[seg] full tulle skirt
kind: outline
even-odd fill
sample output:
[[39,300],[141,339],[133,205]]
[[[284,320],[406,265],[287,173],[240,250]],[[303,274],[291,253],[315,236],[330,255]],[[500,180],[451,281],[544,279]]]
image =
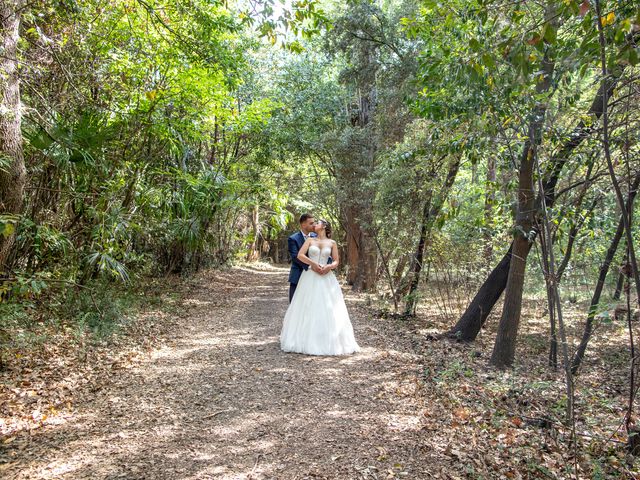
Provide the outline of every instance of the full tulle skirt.
[[282,331],[280,337],[281,349],[286,352],[294,352],[315,355],[347,355],[361,350],[355,339],[353,330],[340,286],[332,271],[322,276],[310,269],[302,273],[295,292],[284,318]]

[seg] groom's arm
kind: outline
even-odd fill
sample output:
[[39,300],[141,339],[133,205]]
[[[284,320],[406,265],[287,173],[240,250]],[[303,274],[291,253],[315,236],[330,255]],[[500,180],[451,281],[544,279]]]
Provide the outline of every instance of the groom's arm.
[[293,263],[294,263],[304,270],[305,270],[309,267],[297,258],[299,252],[299,248],[297,242],[292,238],[288,238],[288,249]]

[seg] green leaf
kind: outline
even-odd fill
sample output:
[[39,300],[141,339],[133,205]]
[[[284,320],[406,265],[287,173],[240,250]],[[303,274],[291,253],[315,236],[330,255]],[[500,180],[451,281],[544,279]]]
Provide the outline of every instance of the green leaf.
[[487,53],[482,54],[482,58],[484,65],[488,67],[493,69],[496,65],[494,60],[492,56]]
[[555,26],[549,23],[547,23],[544,27],[542,35],[546,42],[551,43],[551,44],[556,42],[557,36],[557,30]]
[[45,150],[51,146],[53,142],[51,136],[47,134],[47,132],[43,130],[39,130],[37,134],[30,136],[26,135],[29,140],[30,144],[35,148],[41,150]]
[[16,230],[16,224],[18,223],[19,217],[15,215],[0,215],[0,235],[7,237],[11,236]]
[[15,229],[15,228],[14,224],[10,223],[5,223],[1,225],[0,233],[5,237],[5,238],[10,236],[14,233]]
[[470,42],[469,40],[469,45],[472,51],[477,52],[479,52],[482,48],[482,46],[479,41],[475,38],[471,38]]

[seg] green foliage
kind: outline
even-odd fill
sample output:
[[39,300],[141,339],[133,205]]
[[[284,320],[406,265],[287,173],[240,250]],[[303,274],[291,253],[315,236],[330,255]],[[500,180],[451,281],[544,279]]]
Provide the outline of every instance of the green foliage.
[[[156,300],[147,288],[149,278],[191,274],[201,268],[268,257],[277,262],[287,262],[286,239],[302,211],[331,220],[346,280],[355,286],[365,272],[383,302],[415,304],[426,299],[434,310],[417,310],[431,328],[437,314],[454,323],[517,233],[537,242],[541,236],[518,227],[517,194],[519,163],[533,145],[544,176],[553,170],[565,146],[578,138],[580,144],[563,160],[555,204],[548,209],[557,262],[567,259],[560,283],[562,301],[585,316],[599,269],[621,215],[601,156],[600,121],[590,109],[601,80],[600,46],[594,9],[590,1],[554,0],[546,2],[462,0],[316,2],[312,0],[228,2],[205,0],[61,0],[53,2],[36,1],[25,4],[19,49],[25,163],[28,174],[21,215],[0,214],[0,240],[14,240],[0,279],[0,356],[12,359],[32,345],[46,345],[55,330],[75,333],[64,338],[104,340],[120,331],[144,300],[173,304],[178,294]],[[607,70],[618,80],[610,101],[610,147],[626,195],[640,158],[638,54],[639,9],[635,2],[602,2]],[[504,380],[475,370],[476,351],[467,360],[451,362],[423,375],[443,387],[482,375],[483,389],[510,391]],[[611,313],[618,302],[610,299],[623,255],[617,252],[603,298],[594,313],[596,326],[619,336],[628,334]],[[525,280],[526,300],[535,303],[546,296],[538,244],[534,242]],[[541,360],[535,372],[548,380],[527,385],[528,393],[557,393],[558,381]],[[595,477],[609,478],[611,468],[605,456],[582,461]],[[520,344],[542,358],[548,349],[546,337],[530,334]],[[628,352],[613,348],[602,360],[617,369],[628,368]],[[512,420],[504,405],[492,407],[491,426],[502,429]],[[620,406],[609,395],[598,400],[597,408],[618,415]],[[539,138],[529,140],[531,120],[545,111]],[[523,465],[533,476],[558,473],[527,460]],[[565,412],[567,401],[554,395],[548,409],[559,416]],[[9,172],[14,160],[0,154],[0,171]]]
[[[23,80],[21,101],[26,105],[23,129],[28,179],[23,216],[0,214],[0,237],[16,239],[7,269],[9,277],[1,282],[2,307],[14,311],[0,322],[2,332],[15,332],[41,313],[104,337],[116,331],[130,305],[119,288],[131,290],[147,276],[192,272],[206,265],[219,265],[231,262],[250,240],[275,237],[293,221],[289,188],[269,172],[277,162],[265,150],[274,112],[283,105],[278,96],[269,94],[267,77],[260,76],[257,66],[268,54],[253,31],[268,20],[255,15],[250,22],[236,6],[220,1],[133,0],[108,4],[92,0],[76,0],[69,2],[34,2],[25,9],[20,47]],[[325,15],[315,2],[298,2],[272,25],[289,29],[282,37],[286,51],[298,50],[296,36],[309,37],[327,26]],[[257,203],[265,213],[259,218],[265,235],[257,235],[246,226],[245,212]],[[59,307],[44,309],[45,301],[55,299]],[[10,159],[1,157],[0,170],[10,167]]]
[[[97,280],[132,285],[146,275],[191,272],[206,265],[219,265],[274,249],[304,209],[330,218],[343,246],[354,228],[362,229],[365,243],[374,237],[398,288],[406,282],[427,206],[437,213],[427,221],[425,267],[437,269],[456,262],[456,274],[478,282],[514,229],[516,172],[532,109],[545,104],[548,114],[538,152],[544,170],[579,119],[594,126],[595,118],[585,114],[595,93],[600,51],[592,6],[574,0],[532,5],[525,2],[351,1],[344,4],[297,1],[285,8],[272,0],[239,4],[218,1],[132,0],[105,5],[95,0],[34,3],[25,11],[20,51],[23,79],[25,156],[29,177],[23,216],[0,215],[0,237],[17,236],[9,267],[13,279],[42,278],[51,289],[70,282],[82,285]],[[581,200],[576,189],[569,189],[550,212],[559,253],[564,252],[573,226],[582,222],[566,273],[567,284],[584,286],[591,281],[617,221],[614,197],[600,183]],[[639,19],[634,4],[603,4],[608,66],[618,72],[638,64],[637,45],[630,41]],[[581,181],[596,157],[597,140],[589,137],[567,162],[559,190]],[[612,143],[621,164],[632,165],[637,146],[624,139],[633,138],[635,117],[618,108]],[[548,94],[537,93],[544,61],[555,64]],[[461,165],[449,190],[441,192],[451,165]],[[634,76],[614,94],[634,96]],[[19,280],[21,296],[39,289]],[[0,157],[0,169],[7,170],[10,161]],[[533,264],[534,285],[542,271]]]
[[8,215],[4,214],[0,216],[0,234],[4,237],[8,237],[12,235],[15,231],[15,227],[19,220],[19,217],[15,215]]
[[68,291],[56,314],[62,318],[78,332],[89,331],[96,340],[105,339],[119,332],[127,324],[137,308],[140,300],[133,291],[128,292],[117,290],[105,283],[98,282],[82,289]]

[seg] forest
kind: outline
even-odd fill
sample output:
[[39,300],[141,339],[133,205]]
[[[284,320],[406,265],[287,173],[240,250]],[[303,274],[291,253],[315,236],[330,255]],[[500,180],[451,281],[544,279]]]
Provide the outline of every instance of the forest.
[[[640,274],[636,249],[640,240],[634,203],[640,182],[640,5],[634,0],[288,0],[0,0],[0,470],[19,478],[117,478],[110,470],[56,470],[39,457],[55,436],[38,441],[35,431],[55,431],[55,415],[72,411],[75,397],[113,374],[109,361],[125,362],[125,350],[172,340],[190,309],[218,318],[215,308],[252,317],[273,314],[255,301],[276,298],[271,328],[277,328],[286,307],[286,283],[259,283],[289,268],[287,241],[304,212],[331,222],[342,260],[338,273],[359,335],[374,335],[368,355],[382,363],[353,370],[366,383],[384,370],[399,382],[403,345],[414,355],[415,398],[397,403],[426,424],[401,441],[390,434],[369,452],[344,451],[305,469],[273,453],[246,452],[248,469],[149,476],[129,471],[124,478],[638,478],[640,474]],[[444,447],[417,448],[432,428]],[[211,338],[230,326],[197,322]],[[256,369],[268,369],[261,350],[251,353]],[[205,418],[223,423],[224,405]],[[381,376],[373,396],[386,392]],[[332,395],[344,394],[336,378]]]

